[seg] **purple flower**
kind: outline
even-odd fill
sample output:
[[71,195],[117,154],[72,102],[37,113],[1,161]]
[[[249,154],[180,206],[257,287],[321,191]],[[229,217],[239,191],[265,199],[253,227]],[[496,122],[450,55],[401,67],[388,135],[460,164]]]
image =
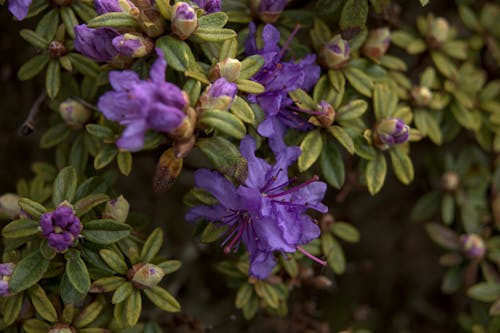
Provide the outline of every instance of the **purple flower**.
[[460,242],[464,253],[469,259],[479,260],[483,258],[486,252],[485,244],[483,240],[479,235],[475,234],[467,234],[460,237]]
[[375,143],[381,147],[386,149],[391,146],[404,143],[409,140],[410,130],[409,126],[404,123],[404,121],[398,118],[385,118],[378,122],[375,128]]
[[187,39],[198,27],[198,22],[195,9],[187,3],[183,2],[178,2],[172,7],[171,28],[173,33],[178,37],[183,40]]
[[81,232],[82,226],[72,207],[63,204],[51,212],[45,213],[41,216],[40,221],[43,236],[48,240],[48,245],[59,253],[66,251],[70,247]]
[[274,23],[279,17],[279,16],[285,8],[288,3],[288,0],[251,0],[251,5],[252,9],[260,18],[263,22],[268,23]]
[[114,90],[108,92],[101,96],[98,102],[98,107],[107,119],[117,122],[126,127],[120,139],[115,142],[119,148],[137,152],[143,146],[145,132],[150,129],[166,133],[171,133],[180,126],[186,117],[184,109],[188,104],[184,93],[175,85],[165,81],[165,73],[167,64],[160,49],[156,49],[158,58],[150,69],[150,80],[140,80],[136,72],[128,70],[110,72],[109,79]]
[[220,203],[210,206],[202,205],[192,208],[185,217],[189,221],[204,219],[221,226],[227,227],[226,237],[222,244],[226,253],[237,249],[240,242],[244,242],[249,254],[251,275],[261,279],[266,278],[275,266],[274,251],[288,252],[305,251],[299,246],[308,243],[319,236],[320,229],[306,212],[309,208],[326,213],[327,207],[321,203],[326,190],[326,184],[318,181],[316,177],[299,185],[291,186],[294,180],[288,178],[287,167],[295,161],[300,154],[299,147],[286,147],[282,141],[269,141],[276,156],[276,162],[273,166],[263,159],[255,156],[256,145],[252,137],[248,136],[241,142],[240,149],[248,164],[248,176],[243,185],[236,187],[227,179],[216,171],[201,169],[195,172],[195,181],[197,186],[211,193]]
[[202,111],[211,109],[222,110],[228,110],[231,106],[237,93],[238,89],[236,84],[228,81],[224,78],[220,78],[206,88],[199,100],[198,110],[202,112]]
[[222,10],[222,7],[221,0],[193,0],[193,2],[197,4],[200,8],[204,9],[207,13],[211,13],[218,12]]
[[[299,62],[284,62],[282,59],[286,52],[290,41],[282,48],[279,47],[280,34],[278,30],[270,24],[266,24],[262,33],[264,44],[261,49],[257,49],[255,36],[256,30],[255,24],[251,23],[249,27],[250,31],[245,46],[247,55],[260,54],[264,59],[265,63],[259,72],[252,77],[252,80],[261,83],[267,89],[264,93],[256,95],[250,95],[249,100],[254,103],[258,103],[262,108],[266,115],[266,119],[259,127],[259,134],[268,137],[276,133],[275,128],[284,127],[278,132],[283,132],[285,128],[289,127],[301,130],[306,130],[312,128],[307,120],[299,116],[296,110],[291,109],[293,102],[288,93],[298,89],[310,90],[318,80],[320,75],[320,68],[316,63],[316,55],[308,55]],[[297,29],[291,35],[292,39]]]
[[84,55],[96,61],[111,61],[114,57],[118,55],[118,50],[113,45],[113,39],[120,36],[120,34],[117,30],[110,28],[103,28],[93,29],[89,28],[84,24],[75,26],[75,38],[74,43],[75,49]]
[[111,12],[122,12],[123,10],[121,6],[120,5],[118,0],[94,0],[94,6],[96,10],[98,15],[100,15]]
[[9,296],[11,293],[11,289],[10,291],[9,284],[10,276],[12,275],[15,265],[14,263],[4,263],[0,264],[0,296]]
[[27,16],[32,0],[9,0],[8,7],[9,11],[19,20],[22,20]]

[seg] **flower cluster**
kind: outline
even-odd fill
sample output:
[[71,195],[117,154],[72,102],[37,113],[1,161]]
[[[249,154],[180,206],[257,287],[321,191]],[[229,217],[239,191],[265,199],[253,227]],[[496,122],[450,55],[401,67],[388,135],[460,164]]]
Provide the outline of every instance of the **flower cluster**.
[[312,209],[324,213],[329,209],[321,203],[326,190],[326,184],[314,178],[299,185],[292,185],[295,179],[289,179],[287,169],[296,160],[300,153],[299,147],[287,147],[280,143],[275,143],[272,147],[276,157],[276,163],[272,165],[255,155],[256,146],[253,138],[247,137],[242,140],[240,148],[243,156],[248,161],[248,177],[242,185],[236,187],[227,179],[217,172],[202,169],[195,172],[195,181],[197,186],[209,192],[218,200],[219,204],[211,206],[198,206],[191,209],[186,216],[187,221],[195,221],[199,219],[205,219],[227,229],[225,239],[222,244],[226,253],[237,249],[241,242],[246,245],[250,260],[250,275],[264,279],[270,274],[276,263],[273,252],[277,251],[286,252],[305,251],[299,246],[308,243],[319,236],[320,229],[306,211]]
[[49,246],[57,252],[61,253],[67,250],[74,242],[80,234],[82,227],[80,220],[76,215],[72,207],[63,203],[53,211],[45,213],[40,217],[40,225],[43,237],[47,239]]

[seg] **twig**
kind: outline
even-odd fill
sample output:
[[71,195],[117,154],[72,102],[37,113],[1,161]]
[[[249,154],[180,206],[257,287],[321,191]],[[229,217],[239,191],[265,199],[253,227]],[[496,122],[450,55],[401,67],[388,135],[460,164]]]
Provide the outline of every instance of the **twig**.
[[19,135],[22,136],[27,136],[33,132],[35,128],[35,119],[37,115],[40,110],[40,107],[46,96],[46,94],[44,90],[35,101],[29,112],[28,116],[24,122],[20,127],[18,131]]

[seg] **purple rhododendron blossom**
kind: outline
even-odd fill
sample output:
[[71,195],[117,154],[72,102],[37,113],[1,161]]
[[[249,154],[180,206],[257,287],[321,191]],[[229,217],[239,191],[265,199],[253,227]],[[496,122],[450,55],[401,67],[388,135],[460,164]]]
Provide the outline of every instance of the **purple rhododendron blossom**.
[[258,82],[264,86],[266,90],[263,94],[249,95],[249,101],[260,104],[267,117],[258,129],[260,135],[270,137],[278,133],[282,134],[285,128],[294,128],[300,130],[307,130],[313,127],[293,109],[293,101],[287,94],[297,89],[310,90],[318,80],[320,75],[320,68],[316,63],[316,55],[308,55],[298,62],[284,62],[282,59],[288,47],[279,48],[280,32],[273,25],[265,24],[262,34],[264,44],[261,49],[257,49],[255,36],[256,32],[255,24],[251,23],[249,27],[250,31],[245,46],[247,55],[257,54],[262,56],[265,62],[260,71],[252,77],[252,80]]
[[218,12],[222,10],[222,7],[221,0],[193,0],[193,2],[197,4],[200,8],[204,9],[207,13],[211,13]]
[[51,212],[44,213],[40,219],[40,224],[43,236],[48,240],[48,245],[58,252],[63,252],[69,248],[80,234],[82,226],[72,207],[65,205],[61,205]]
[[312,209],[325,213],[329,209],[321,203],[326,190],[326,184],[314,178],[298,186],[289,186],[294,181],[289,179],[287,169],[300,156],[300,147],[287,147],[282,140],[271,141],[271,146],[276,156],[276,162],[273,166],[263,159],[255,156],[256,144],[252,137],[248,136],[242,140],[240,147],[241,152],[248,162],[248,176],[243,185],[236,187],[227,179],[218,172],[202,169],[195,172],[195,181],[197,186],[211,193],[220,203],[210,206],[202,205],[192,208],[185,217],[189,221],[205,219],[218,225],[227,227],[226,237],[222,244],[226,253],[237,248],[240,242],[244,242],[249,254],[251,275],[261,279],[268,277],[275,265],[274,251],[288,252],[305,251],[299,246],[308,243],[320,235],[320,229],[305,211]]
[[281,13],[284,9],[288,3],[288,0],[261,0],[261,1],[258,8],[259,12],[260,12]]
[[235,97],[238,90],[238,89],[236,84],[228,81],[224,78],[219,78],[211,85],[210,92],[210,97],[216,98],[222,96],[227,96],[231,98],[232,101]]
[[19,20],[22,20],[27,16],[32,0],[9,0],[8,7],[9,11]]
[[119,54],[118,50],[113,45],[113,40],[121,35],[117,30],[110,28],[101,28],[95,29],[89,28],[84,24],[75,26],[75,38],[74,43],[75,49],[84,55],[96,61],[110,61]]
[[119,4],[119,0],[94,0],[94,6],[98,15],[100,15],[111,12],[122,12],[123,10]]
[[108,92],[101,96],[98,102],[98,107],[107,119],[117,122],[126,127],[120,139],[115,142],[119,148],[131,151],[140,150],[144,144],[145,132],[150,129],[166,133],[170,133],[180,126],[186,116],[183,109],[187,106],[187,100],[181,89],[174,84],[165,81],[165,73],[167,65],[161,50],[156,48],[158,58],[150,69],[150,80],[140,80],[137,73],[130,70],[109,72],[109,80],[114,90]]
[[175,19],[184,20],[191,20],[195,18],[195,12],[194,12],[192,7],[187,3],[181,3],[176,9],[175,13],[174,14]]

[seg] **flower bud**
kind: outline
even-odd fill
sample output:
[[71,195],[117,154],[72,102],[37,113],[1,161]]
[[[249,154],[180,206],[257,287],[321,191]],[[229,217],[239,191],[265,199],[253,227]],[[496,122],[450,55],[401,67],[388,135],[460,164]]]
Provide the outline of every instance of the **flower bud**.
[[66,201],[65,201],[57,207],[54,211],[42,214],[39,221],[43,237],[47,239],[49,246],[59,253],[63,253],[71,246],[81,233],[82,227],[81,223],[72,206]]
[[92,115],[91,109],[90,110],[80,103],[72,99],[68,99],[60,104],[59,108],[59,112],[62,118],[66,123],[69,126],[74,129],[81,129],[89,120]]
[[48,48],[48,52],[49,56],[53,59],[57,59],[67,54],[68,50],[66,46],[62,43],[59,41],[55,40],[50,42]]
[[450,30],[449,24],[448,24],[447,20],[441,17],[434,18],[431,15],[428,19],[428,25],[427,30],[428,32],[427,39],[431,46],[435,48],[440,48],[447,40],[449,36]]
[[0,296],[7,296],[11,295],[11,291],[9,287],[9,281],[15,267],[15,263],[4,263],[0,264]]
[[169,148],[161,156],[159,161],[156,166],[155,172],[152,183],[154,192],[162,192],[168,190],[173,184],[182,171],[183,163],[183,158],[177,158],[175,152],[174,148]]
[[183,2],[178,2],[172,7],[171,28],[174,34],[183,40],[187,39],[198,27],[198,21],[195,10],[192,6],[187,3]]
[[486,250],[485,244],[481,237],[476,234],[468,234],[460,236],[460,242],[464,253],[469,259],[478,260],[482,259],[484,257]]
[[221,0],[191,0],[195,3],[208,14],[221,11],[222,9],[222,5]]
[[198,109],[201,113],[205,110],[210,110],[214,109],[219,110],[228,110],[231,106],[238,90],[237,85],[234,83],[229,82],[224,78],[220,78],[213,83],[208,86],[200,97],[199,102]]
[[252,11],[265,23],[272,23],[276,22],[282,12],[285,8],[288,3],[288,0],[251,0],[250,3]]
[[453,193],[457,191],[460,185],[460,178],[458,174],[455,172],[449,171],[445,173],[444,173],[441,179],[441,186],[444,191],[448,192]]
[[214,65],[211,70],[209,76],[210,81],[214,81],[222,77],[231,82],[235,82],[239,78],[241,69],[241,63],[238,59],[230,58],[226,58],[226,59]]
[[379,28],[371,31],[363,47],[363,54],[369,58],[375,61],[379,61],[386,52],[390,45],[390,32],[389,28],[385,27],[386,28]]
[[432,99],[432,93],[430,89],[424,86],[416,86],[411,90],[410,94],[415,106],[420,107],[428,107]]
[[144,264],[141,263],[134,266],[132,269],[134,271],[132,279],[133,284],[138,288],[144,289],[156,286],[162,279],[165,275],[163,270],[159,267],[150,263]]
[[315,116],[310,117],[309,122],[313,124],[318,127],[322,127],[325,128],[330,127],[333,123],[335,119],[335,112],[333,106],[327,102],[323,100],[324,101],[321,101],[317,107],[316,114]]
[[53,326],[55,327],[50,328],[48,332],[49,333],[73,333],[73,332],[70,327],[67,326],[69,325],[61,324],[57,324]]
[[127,219],[129,212],[129,204],[127,200],[121,195],[118,198],[108,201],[105,207],[103,214],[103,218],[108,219],[112,219],[124,223]]
[[20,213],[20,207],[18,203],[19,199],[19,196],[15,194],[7,193],[0,196],[0,218],[4,218],[13,219],[17,217]]
[[383,150],[387,149],[391,146],[404,143],[408,141],[410,129],[408,125],[405,124],[403,120],[396,118],[385,118],[380,121],[375,125],[375,129],[373,133],[374,144],[378,147]]
[[331,69],[341,69],[346,65],[349,60],[350,56],[350,48],[346,40],[342,39],[341,35],[337,34],[330,41],[321,48],[319,56],[319,62],[325,67]]
[[154,45],[150,39],[143,36],[129,33],[126,33],[113,39],[112,43],[118,52],[120,54],[128,57],[137,58],[143,57],[151,53],[153,49]]

